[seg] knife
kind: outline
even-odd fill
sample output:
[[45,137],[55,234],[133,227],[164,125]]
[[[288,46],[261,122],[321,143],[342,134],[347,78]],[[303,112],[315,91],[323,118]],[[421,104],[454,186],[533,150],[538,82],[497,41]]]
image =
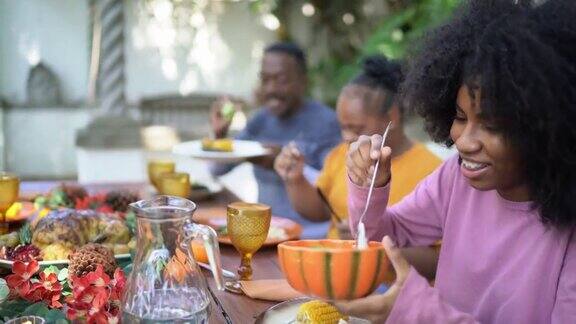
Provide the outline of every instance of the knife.
[[[238,278],[237,277],[234,273],[228,270],[224,269],[222,269],[222,273],[224,277],[234,279]],[[202,262],[196,262],[200,265],[199,266],[207,270],[211,271],[211,267],[207,264]]]

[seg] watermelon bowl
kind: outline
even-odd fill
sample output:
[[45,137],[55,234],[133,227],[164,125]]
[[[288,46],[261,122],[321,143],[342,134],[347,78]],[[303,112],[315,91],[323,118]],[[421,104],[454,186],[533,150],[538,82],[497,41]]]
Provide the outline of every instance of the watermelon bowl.
[[299,240],[285,242],[278,245],[279,262],[287,280],[294,289],[306,295],[329,300],[350,300],[367,296],[375,290],[385,279],[390,264],[383,246],[381,242],[370,242],[367,249],[356,249],[354,240]]

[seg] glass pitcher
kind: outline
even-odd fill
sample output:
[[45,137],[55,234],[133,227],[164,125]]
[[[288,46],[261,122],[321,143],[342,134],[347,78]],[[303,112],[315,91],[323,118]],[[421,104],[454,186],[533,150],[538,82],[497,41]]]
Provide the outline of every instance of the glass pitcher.
[[133,203],[129,206],[137,213],[137,250],[133,262],[133,268],[129,276],[122,302],[123,323],[187,323],[194,324],[207,323],[210,311],[210,294],[204,277],[191,252],[191,244],[193,239],[201,239],[204,243],[218,290],[223,290],[219,248],[215,231],[210,227],[193,223],[192,217],[197,205],[186,199],[170,196],[158,196],[150,200],[144,200]]

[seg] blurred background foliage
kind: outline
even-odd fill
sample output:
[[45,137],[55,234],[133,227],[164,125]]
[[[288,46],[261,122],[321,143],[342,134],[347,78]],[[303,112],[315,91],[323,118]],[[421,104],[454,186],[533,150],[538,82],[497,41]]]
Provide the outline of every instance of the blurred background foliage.
[[[403,59],[415,42],[428,30],[440,24],[450,16],[462,0],[315,0],[304,1],[283,0],[258,0],[251,3],[252,10],[261,14],[273,14],[281,22],[277,31],[278,39],[295,41],[305,48],[309,57],[310,68],[311,90],[313,96],[334,107],[340,89],[359,69],[362,58],[367,55],[382,54],[393,59]],[[307,40],[303,41],[299,40],[298,25],[302,20],[294,19],[294,13],[300,11],[311,20],[311,31]]]

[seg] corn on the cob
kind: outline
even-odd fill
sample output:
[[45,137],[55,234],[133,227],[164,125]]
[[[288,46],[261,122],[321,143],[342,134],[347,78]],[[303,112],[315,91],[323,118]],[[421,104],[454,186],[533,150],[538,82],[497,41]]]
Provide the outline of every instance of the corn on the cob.
[[296,323],[301,324],[338,324],[340,319],[348,320],[347,318],[340,313],[336,307],[332,305],[322,301],[316,300],[312,300],[314,301],[307,302],[301,305],[297,314]]

